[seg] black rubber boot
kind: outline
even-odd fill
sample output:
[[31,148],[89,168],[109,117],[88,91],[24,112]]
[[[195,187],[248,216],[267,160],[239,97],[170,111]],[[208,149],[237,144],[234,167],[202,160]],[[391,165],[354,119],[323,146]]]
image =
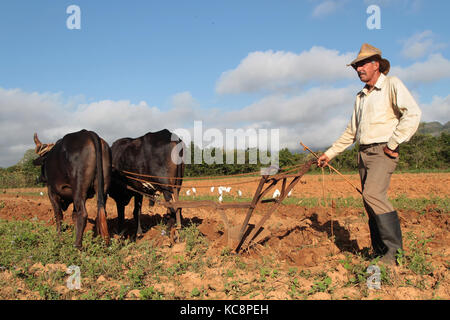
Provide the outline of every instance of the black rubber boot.
[[392,264],[396,264],[396,257],[398,249],[402,249],[402,234],[399,219],[396,210],[388,213],[377,215],[375,217],[376,222],[381,240],[387,249],[384,254],[380,261],[381,262],[392,265]]
[[363,200],[365,208],[369,218],[368,224],[369,224],[371,242],[373,251],[375,257],[383,256],[386,252],[387,248],[383,243],[380,237],[380,233],[379,233],[376,219],[376,215],[370,206],[364,201]]
[[380,237],[376,220],[374,216],[370,215],[369,216],[369,224],[370,234],[373,251],[375,256],[382,256],[386,253],[387,249],[385,245],[383,243]]

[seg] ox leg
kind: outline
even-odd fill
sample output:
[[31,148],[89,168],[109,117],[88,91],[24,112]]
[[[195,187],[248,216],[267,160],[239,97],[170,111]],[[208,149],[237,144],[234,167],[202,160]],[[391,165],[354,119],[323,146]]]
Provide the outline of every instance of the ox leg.
[[87,221],[88,216],[84,201],[77,199],[74,203],[74,210],[76,213],[76,234],[75,247],[81,249],[82,245],[82,240],[85,227],[86,227]]
[[181,218],[182,220],[181,215],[181,208],[177,208],[176,212],[176,216],[177,226],[180,230],[181,226],[181,220],[182,222]]
[[143,232],[142,233],[140,218],[141,210],[142,206],[143,196],[139,194],[140,195],[135,195],[134,200],[134,208],[133,213],[134,221],[136,226],[134,234],[135,239],[138,236],[142,236]]
[[117,200],[116,203],[118,218],[118,234],[121,236],[123,236],[125,232],[124,223],[124,217],[125,205],[121,203],[121,202]]
[[[170,214],[171,218],[175,218],[177,223],[177,228],[180,229],[181,227],[181,210],[179,211],[172,208],[168,208],[167,211],[168,214]],[[173,193],[172,193],[168,191],[163,191],[163,194],[166,202],[173,201],[174,201]]]
[[[182,208],[180,207],[179,206],[176,210],[176,214],[177,224],[178,228],[181,228],[181,218],[182,220],[181,212]],[[179,198],[179,189],[176,189],[174,194],[172,194],[172,201],[177,202]]]
[[56,229],[59,234],[61,231],[61,227],[63,215],[60,203],[60,199],[58,195],[57,195],[51,191],[50,187],[48,187],[48,193],[49,199],[53,208],[56,224]]
[[77,216],[78,218],[77,211],[75,209],[75,205],[73,206],[72,217],[72,222],[75,226],[77,222]]

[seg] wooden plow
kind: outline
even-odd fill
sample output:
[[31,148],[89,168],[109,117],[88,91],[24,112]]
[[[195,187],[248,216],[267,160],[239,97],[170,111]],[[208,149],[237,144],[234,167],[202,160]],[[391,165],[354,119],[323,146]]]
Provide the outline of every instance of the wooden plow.
[[[303,165],[295,166],[296,173],[292,173],[292,169],[284,173],[279,173],[271,174],[270,169],[265,171],[262,169],[261,175],[258,186],[254,194],[251,202],[234,202],[224,203],[207,200],[183,200],[173,199],[173,201],[161,201],[160,204],[167,208],[171,208],[177,212],[177,223],[180,227],[180,208],[191,208],[210,207],[216,209],[219,213],[223,221],[225,228],[224,234],[226,238],[228,246],[236,252],[246,249],[270,236],[270,232],[264,229],[263,225],[278,208],[289,193],[298,183],[303,175],[309,170],[311,166],[317,160],[310,160]],[[225,212],[226,209],[248,209],[243,221],[240,225],[232,226]],[[262,217],[254,226],[249,224],[250,219],[254,212],[256,207],[262,203],[273,203]],[[281,180],[281,189],[279,197],[263,200],[263,197],[267,195]],[[127,177],[137,181],[155,183],[147,180],[142,180],[135,176],[153,177],[127,172],[122,173]],[[146,194],[140,193],[146,196]]]

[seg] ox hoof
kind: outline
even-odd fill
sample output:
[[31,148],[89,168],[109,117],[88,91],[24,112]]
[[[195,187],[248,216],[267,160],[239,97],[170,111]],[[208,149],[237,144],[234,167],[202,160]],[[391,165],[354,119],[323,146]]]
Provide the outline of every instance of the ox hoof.
[[180,242],[180,237],[179,230],[174,228],[172,228],[170,232],[170,239],[173,245],[174,244]]
[[125,239],[126,231],[125,229],[121,229],[123,230],[118,230],[117,233],[119,237],[123,239],[124,237]]

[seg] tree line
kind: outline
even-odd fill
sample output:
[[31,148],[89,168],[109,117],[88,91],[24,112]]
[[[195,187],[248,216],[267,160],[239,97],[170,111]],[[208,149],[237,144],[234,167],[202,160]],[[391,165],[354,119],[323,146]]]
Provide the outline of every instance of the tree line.
[[[401,145],[399,162],[396,171],[409,171],[448,170],[450,166],[450,134],[443,132],[438,136],[433,136],[429,134],[415,134],[410,141]],[[225,164],[225,154],[223,164],[208,164],[204,162],[200,165],[190,164],[186,165],[185,176],[208,176],[234,174],[252,172],[268,166],[263,164],[259,161],[255,164]],[[337,170],[344,172],[353,172],[357,171],[357,156],[359,146],[356,144],[346,150],[330,162]],[[303,163],[314,157],[308,152],[291,152],[289,149],[285,148],[279,151],[278,155],[279,163],[279,167],[283,168]],[[249,154],[254,150],[245,150],[246,159],[249,159]],[[320,150],[314,152],[321,155],[327,148]],[[313,166],[312,170],[318,172],[321,170]]]
[[[406,171],[449,170],[450,164],[450,133],[443,132],[437,136],[429,134],[416,133],[409,142],[400,145],[400,157],[396,172]],[[206,163],[204,156],[201,163],[196,163],[194,157],[195,151],[191,152],[194,148],[198,152],[206,153],[213,156],[217,159],[216,150],[200,150],[192,144],[187,149],[186,154],[190,155],[190,164],[185,165],[185,176],[189,177],[198,176],[207,176],[228,175],[255,172],[270,165],[261,162],[259,157],[253,163],[249,163],[252,155],[259,154],[259,150],[250,149],[244,150],[234,150],[232,156],[235,161],[230,161],[230,155],[225,152],[220,152],[223,159],[222,163]],[[7,168],[0,168],[0,187],[24,187],[41,186],[38,180],[40,173],[40,167],[33,166],[32,161],[37,157],[31,148],[17,164]],[[357,157],[358,145],[353,145],[330,162],[335,168],[344,173],[357,172]],[[304,163],[314,157],[308,152],[292,152],[285,147],[278,152],[278,164],[280,168],[284,168]],[[243,157],[245,155],[245,163],[236,163],[238,156]],[[311,172],[320,172],[319,168],[312,166]],[[319,155],[327,149],[314,151]]]

